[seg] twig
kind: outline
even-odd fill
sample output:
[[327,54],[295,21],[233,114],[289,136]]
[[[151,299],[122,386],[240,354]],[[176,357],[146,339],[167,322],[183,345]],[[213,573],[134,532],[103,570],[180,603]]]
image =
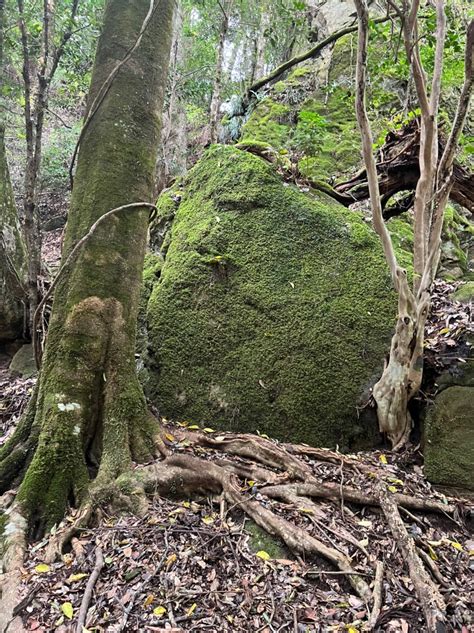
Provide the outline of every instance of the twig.
[[373,594],[373,604],[372,609],[368,623],[369,630],[374,629],[382,607],[383,587],[384,567],[384,563],[381,561],[377,561],[375,578]]
[[102,550],[99,545],[96,550],[96,562],[92,573],[88,581],[81,604],[76,629],[76,633],[82,633],[83,627],[85,626],[87,614],[94,587],[104,565],[104,560]]

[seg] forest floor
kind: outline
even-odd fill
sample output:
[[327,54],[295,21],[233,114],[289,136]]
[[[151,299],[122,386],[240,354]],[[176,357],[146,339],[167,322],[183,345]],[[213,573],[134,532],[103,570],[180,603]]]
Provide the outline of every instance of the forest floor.
[[[29,547],[21,572],[21,593],[17,611],[27,631],[68,633],[76,631],[78,616],[85,594],[89,594],[85,627],[79,633],[131,631],[289,632],[293,633],[337,631],[361,632],[367,629],[374,605],[357,596],[346,575],[322,557],[293,555],[283,543],[269,537],[238,509],[219,497],[204,496],[181,500],[154,497],[145,516],[115,516],[104,513],[92,528],[83,529],[72,541],[70,550],[55,562],[49,562],[47,552],[51,535]],[[420,501],[438,501],[455,512],[428,512],[401,508],[401,516],[425,567],[444,598],[447,608],[448,631],[466,633],[474,630],[474,564],[473,507],[467,499],[449,497],[429,484],[423,476],[423,460],[419,446],[412,446],[404,452],[372,451],[345,457],[336,452],[315,453],[287,444],[285,450],[297,454],[318,482],[335,485],[341,492],[339,500],[319,499],[298,505],[265,496],[265,482],[239,477],[240,492],[348,557],[354,570],[382,600],[372,631],[426,632],[423,610],[399,547],[380,508],[348,501],[343,491],[351,490],[373,499],[381,483],[392,494],[402,493]],[[448,300],[456,285],[439,282],[427,334],[428,360],[432,371],[446,370],[458,362],[459,344],[470,322],[469,308]],[[8,438],[25,407],[36,379],[10,375],[5,356],[0,361],[0,445]],[[243,470],[252,463],[247,458],[188,441],[194,431],[184,422],[173,424],[165,422],[163,439],[171,454],[192,455],[219,465],[221,459]],[[51,270],[58,267],[61,231],[46,233],[43,252]],[[285,481],[285,474],[265,463],[265,471]],[[233,435],[207,430],[209,438],[229,438]],[[378,564],[383,573],[377,581],[375,571]],[[75,522],[73,513],[63,524]],[[271,440],[276,448],[284,446]]]

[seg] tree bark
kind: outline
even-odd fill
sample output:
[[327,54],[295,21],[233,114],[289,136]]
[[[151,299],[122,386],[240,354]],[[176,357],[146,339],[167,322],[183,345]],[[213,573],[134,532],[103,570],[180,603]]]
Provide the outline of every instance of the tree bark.
[[221,102],[221,95],[223,74],[224,58],[224,50],[229,24],[229,17],[228,12],[230,8],[230,2],[228,6],[221,6],[222,12],[222,16],[217,53],[216,71],[212,97],[210,107],[210,143],[217,143],[217,138],[219,113]]
[[[0,342],[22,337],[26,330],[26,309],[27,305],[26,288],[26,253],[22,237],[16,206],[14,200],[6,156],[4,138],[5,128],[3,122],[0,118]],[[3,79],[3,39],[4,17],[4,0],[0,0],[0,79]]]
[[[56,289],[44,359],[40,374],[35,411],[21,421],[15,434],[0,453],[0,479],[5,489],[10,483],[2,470],[12,452],[18,452],[25,440],[25,425],[30,425],[28,438],[39,437],[35,451],[24,450],[23,467],[28,466],[16,499],[30,524],[30,535],[36,535],[62,518],[68,503],[79,504],[85,497],[92,479],[97,491],[130,467],[133,460],[147,460],[155,454],[155,442],[158,426],[149,413],[137,378],[134,353],[139,296],[148,225],[148,210],[145,206],[114,214],[99,226],[85,245],[76,263],[62,275]],[[88,125],[80,145],[76,175],[64,244],[63,263],[76,244],[102,215],[113,208],[136,202],[150,203],[153,192],[157,150],[160,142],[161,117],[171,44],[174,0],[155,1],[151,19],[133,56],[123,65]],[[93,71],[89,103],[90,107],[112,70],[136,42],[150,7],[150,0],[108,0]]]

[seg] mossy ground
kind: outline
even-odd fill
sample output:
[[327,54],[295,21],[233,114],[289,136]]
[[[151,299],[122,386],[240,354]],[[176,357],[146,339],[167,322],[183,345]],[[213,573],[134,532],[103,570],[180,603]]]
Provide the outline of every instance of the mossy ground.
[[260,158],[234,148],[217,146],[211,149],[186,178],[182,200],[174,222],[166,260],[148,306],[149,341],[151,349],[149,394],[164,416],[240,431],[258,431],[283,439],[347,448],[357,442],[367,443],[372,430],[358,422],[356,404],[362,392],[378,372],[388,346],[396,313],[396,304],[387,269],[376,235],[358,214],[347,211],[322,194],[310,197],[283,183],[271,166]]

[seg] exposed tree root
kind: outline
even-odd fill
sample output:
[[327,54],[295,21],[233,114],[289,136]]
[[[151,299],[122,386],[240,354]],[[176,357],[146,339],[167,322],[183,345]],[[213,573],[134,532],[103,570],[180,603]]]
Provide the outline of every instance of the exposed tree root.
[[[390,494],[380,482],[380,493],[369,494],[342,484],[318,481],[309,463],[299,458],[297,454],[310,455],[323,462],[341,463],[360,472],[366,469],[373,474],[373,469],[367,464],[361,466],[357,459],[340,455],[336,452],[302,446],[282,445],[258,436],[225,434],[212,436],[183,429],[172,434],[190,440],[191,446],[207,448],[205,455],[198,457],[190,452],[176,453],[173,448],[163,445],[164,459],[134,469],[109,482],[97,481],[91,486],[87,499],[76,513],[73,523],[59,529],[50,539],[44,560],[53,561],[69,542],[77,545],[76,535],[90,524],[103,505],[133,512],[144,512],[147,507],[146,496],[155,495],[188,498],[198,494],[220,498],[222,507],[240,510],[271,535],[277,537],[293,552],[306,558],[321,557],[330,562],[340,574],[346,576],[354,591],[368,605],[372,605],[369,627],[374,628],[381,610],[383,577],[383,565],[379,562],[374,570],[375,579],[372,591],[347,554],[337,548],[336,541],[345,541],[369,559],[366,547],[343,525],[328,526],[324,508],[311,499],[321,498],[365,506],[381,507],[397,544],[407,565],[415,589],[423,607],[429,632],[445,622],[445,606],[441,594],[425,568],[425,563],[436,582],[446,585],[436,565],[431,565],[422,551],[417,550],[415,541],[408,535],[399,514],[398,507],[415,511],[454,514],[457,508],[434,500],[420,499],[401,494]],[[6,571],[20,568],[25,549],[27,525],[14,502],[10,512],[10,520],[18,529],[13,530],[4,560]],[[279,515],[264,501],[263,497],[282,500],[289,508],[305,513],[325,542],[297,524]],[[19,574],[5,574],[4,583],[8,590],[8,600],[3,593],[1,610],[13,617],[17,590],[20,580]],[[13,495],[9,494],[3,497],[3,507],[12,501]],[[256,482],[248,486],[242,487],[242,480]],[[386,472],[376,466],[381,480]]]
[[380,504],[397,545],[407,565],[410,577],[423,610],[425,616],[428,633],[441,633],[446,630],[446,606],[443,598],[437,586],[431,579],[418,555],[414,541],[409,535],[401,519],[395,499],[380,485]]
[[2,547],[3,551],[0,582],[0,631],[23,632],[21,620],[18,616],[16,610],[18,599],[18,590],[21,580],[21,569],[27,545],[26,538],[27,522],[14,502],[5,512],[7,523],[3,530],[3,540]]
[[376,565],[376,570],[373,594],[373,604],[368,623],[368,629],[373,630],[376,626],[377,621],[381,611],[383,595],[384,562],[378,561]]
[[279,538],[293,551],[305,556],[322,556],[334,564],[340,570],[348,574],[348,578],[354,589],[363,600],[370,601],[371,593],[365,581],[359,576],[355,575],[349,559],[336,549],[330,548],[301,528],[279,517],[256,501],[246,497],[241,493],[236,479],[223,468],[195,457],[186,455],[170,457],[167,461],[140,468],[141,480],[145,490],[167,490],[188,492],[197,484],[201,491],[223,492],[226,499],[229,503],[240,508],[256,523],[270,534]]

